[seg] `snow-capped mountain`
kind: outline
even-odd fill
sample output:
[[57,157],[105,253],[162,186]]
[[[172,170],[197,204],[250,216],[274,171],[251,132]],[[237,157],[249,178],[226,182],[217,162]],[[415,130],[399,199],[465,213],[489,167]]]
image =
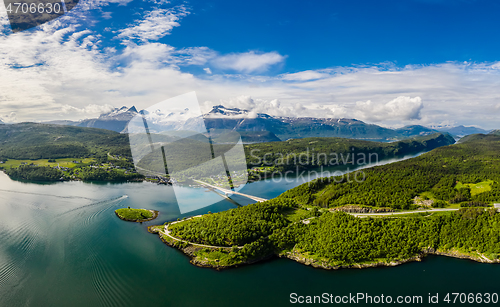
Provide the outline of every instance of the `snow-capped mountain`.
[[80,122],[74,126],[84,127],[88,127],[105,129],[120,132],[124,131],[128,123],[138,112],[134,106],[128,108],[124,106],[120,108],[116,108],[110,112],[105,114],[100,115],[100,117],[96,119],[88,119],[80,121]]
[[212,110],[203,116],[205,117],[209,117],[228,116],[233,117],[240,116],[238,117],[246,116],[248,115],[248,111],[237,108],[227,108],[221,105],[216,105],[218,106],[213,106]]
[[101,114],[99,118],[80,120],[82,121],[71,121],[67,120],[51,121],[44,123],[51,124],[66,125],[82,127],[87,127],[104,129],[119,132],[123,132],[126,127],[128,123],[138,112],[134,106],[130,108],[124,107],[113,109],[110,113]]
[[136,106],[132,106],[130,109],[124,106],[120,108],[115,108],[115,109],[108,113],[102,114],[100,115],[99,119],[108,120],[112,120],[110,119],[116,120],[120,120],[130,118],[136,115],[138,112],[135,107]]
[[[360,120],[344,118],[313,118],[275,117],[267,114],[251,112],[247,110],[235,108],[228,108],[221,105],[216,105],[209,112],[200,116],[188,108],[180,108],[176,110],[143,110],[139,112],[135,107],[129,108],[125,107],[117,108],[94,119],[88,119],[77,122],[61,121],[52,123],[105,129],[125,133],[128,122],[139,113],[143,114],[147,121],[150,132],[155,133],[170,131],[206,131],[205,128],[212,132],[226,130],[238,131],[242,136],[250,141],[270,141],[285,140],[293,138],[318,137],[338,137],[385,141],[389,141],[434,133],[441,129],[433,129],[418,125],[408,126],[397,129],[391,129],[372,124],[368,124]],[[444,131],[454,134],[470,132],[475,133],[484,130],[477,128],[460,126],[453,128],[449,128]]]

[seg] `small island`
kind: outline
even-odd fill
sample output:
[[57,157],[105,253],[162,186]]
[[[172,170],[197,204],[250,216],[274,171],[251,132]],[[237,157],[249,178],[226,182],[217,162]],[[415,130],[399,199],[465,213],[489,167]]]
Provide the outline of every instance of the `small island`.
[[157,218],[159,214],[159,211],[154,210],[142,209],[134,209],[129,207],[127,208],[123,208],[115,210],[115,214],[121,219],[126,221],[137,222],[145,222],[153,220]]

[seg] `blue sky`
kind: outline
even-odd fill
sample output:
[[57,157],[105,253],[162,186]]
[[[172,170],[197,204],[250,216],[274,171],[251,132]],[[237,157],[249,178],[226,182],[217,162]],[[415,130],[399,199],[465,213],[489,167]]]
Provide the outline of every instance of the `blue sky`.
[[63,17],[24,32],[11,34],[5,11],[0,6],[0,117],[4,122],[36,121],[95,117],[115,107],[132,106],[143,108],[172,97],[195,90],[205,110],[218,104],[281,116],[347,117],[392,127],[414,124],[433,126],[473,125],[490,129],[499,127],[500,104],[499,19],[500,4],[495,1],[448,0],[363,1],[250,1],[81,0],[75,8]]
[[428,1],[407,0],[387,1],[267,1],[257,0],[253,1],[189,1],[193,13],[183,19],[182,26],[164,40],[174,46],[207,46],[222,53],[243,52],[250,50],[275,51],[288,56],[283,70],[289,72],[338,66],[346,66],[390,61],[398,65],[442,63],[448,61],[473,61],[480,62],[497,60],[500,43],[498,39],[500,1],[462,1],[458,0]]

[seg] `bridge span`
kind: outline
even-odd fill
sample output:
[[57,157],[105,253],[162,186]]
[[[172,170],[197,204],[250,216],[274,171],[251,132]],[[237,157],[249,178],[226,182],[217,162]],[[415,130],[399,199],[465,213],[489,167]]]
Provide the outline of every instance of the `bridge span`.
[[269,200],[267,199],[258,197],[242,193],[227,189],[216,186],[209,184],[208,183],[193,179],[193,180],[201,185],[209,187],[220,191],[227,195],[228,194],[234,194],[243,196],[249,198],[258,202],[263,202]]

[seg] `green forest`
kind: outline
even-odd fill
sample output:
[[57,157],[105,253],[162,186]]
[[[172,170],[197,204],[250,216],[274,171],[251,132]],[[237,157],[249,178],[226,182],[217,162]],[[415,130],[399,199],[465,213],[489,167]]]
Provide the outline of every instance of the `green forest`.
[[[500,137],[491,135],[484,138],[474,139],[454,145],[441,147],[412,159],[363,170],[365,177],[365,181],[348,180],[344,177],[319,179],[283,193],[282,197],[291,198],[303,204],[309,203],[322,207],[328,208],[349,205],[356,205],[378,207],[390,207],[396,209],[415,209],[413,198],[425,193],[437,202],[446,202],[446,204],[476,202],[485,204],[500,201]],[[478,194],[472,195],[469,188],[462,184],[472,184],[489,180],[492,182],[490,190]],[[455,188],[460,182],[463,187],[459,189]]]
[[[370,162],[377,162],[375,159],[379,160],[396,157],[402,157],[406,155],[415,154],[455,143],[454,139],[450,135],[446,134],[437,133],[432,135],[416,137],[400,141],[389,143],[340,138],[335,137],[325,138],[318,137],[314,138],[296,139],[279,142],[271,142],[254,144],[245,146],[245,151],[247,158],[247,163],[249,168],[257,166],[274,166],[281,171],[290,169],[294,169],[298,166],[303,169],[325,166],[333,166],[347,164],[355,165],[366,164]],[[352,157],[354,153],[354,160]]]
[[102,129],[31,123],[19,123],[21,124],[4,125],[0,125],[0,142],[3,144],[0,147],[0,160],[11,159],[29,159],[33,160],[40,159],[69,158],[84,158],[88,157],[105,158],[108,152],[113,155],[131,156],[127,135]]
[[[500,214],[494,209],[472,208],[463,208],[457,211],[425,217],[383,218],[358,218],[340,211],[311,211],[299,221],[287,218],[287,213],[293,205],[283,200],[273,200],[263,204],[253,204],[246,207],[208,215],[171,225],[172,235],[191,242],[210,245],[233,247],[221,255],[228,265],[265,257],[293,252],[305,257],[333,266],[404,260],[428,251],[457,251],[463,254],[479,253],[492,260],[498,259],[500,252]],[[302,223],[308,219],[309,224]],[[242,245],[240,249],[234,247]]]
[[[330,178],[307,183],[290,190],[271,200],[172,224],[170,229],[176,237],[196,243],[234,248],[212,251],[205,249],[199,252],[204,257],[215,251],[219,260],[226,265],[236,264],[274,255],[298,255],[331,266],[404,260],[423,253],[436,251],[453,252],[496,260],[500,253],[500,214],[493,208],[483,207],[494,202],[500,202],[500,137],[492,135],[485,138],[473,138],[459,144],[439,148],[415,158],[365,170],[367,174],[365,182],[336,182],[341,178]],[[465,204],[464,208],[451,212],[434,213],[427,216],[407,215],[400,217],[376,217],[358,218],[340,211],[332,211],[335,207],[352,204],[409,209],[413,206],[412,198],[425,192],[436,199],[436,203],[446,206],[458,202]],[[470,190],[478,181],[491,183],[488,190],[482,185],[472,194]]]
[[[344,164],[358,165],[430,150],[437,147],[451,144],[455,141],[450,135],[440,133],[391,143],[377,142],[337,138],[309,138],[244,145],[246,159],[240,154],[225,154],[225,158],[233,165],[245,166],[250,170],[248,176],[250,180],[258,180],[278,171],[295,170],[296,166],[302,169],[310,169],[322,166],[332,166]],[[43,159],[54,161],[61,158],[92,159],[98,164],[106,164],[110,155],[120,157],[113,163],[127,163],[122,168],[128,170],[133,167],[128,135],[101,129],[29,123],[8,125],[0,125],[0,161],[15,160],[28,160],[33,161]],[[93,180],[112,181],[133,179],[141,176],[103,168],[88,168],[89,164],[80,166],[68,172],[56,169],[51,165],[40,165],[25,166],[15,170],[5,167],[7,174],[15,179],[36,180]],[[212,164],[194,169],[189,168],[212,159],[212,155],[206,149],[209,139],[199,134],[198,138],[178,140],[168,147],[167,156],[183,157],[174,165],[167,165],[168,170],[177,172],[178,179],[184,180],[196,174],[201,179],[205,171],[208,177],[215,173]],[[144,157],[139,164],[140,168],[161,172],[166,170],[161,152],[156,152]],[[219,139],[213,146],[214,155],[218,156],[230,149],[233,145],[227,143],[229,139],[239,135],[227,134],[224,139]],[[173,136],[155,135],[155,139],[172,141]],[[144,147],[149,150],[149,142]],[[359,160],[360,155],[365,157]],[[55,169],[49,170],[49,166]]]
[[59,169],[47,166],[25,165],[18,166],[20,167],[5,169],[4,172],[10,177],[17,180],[38,181],[59,181],[75,179],[86,181],[124,181],[142,178],[144,177],[137,173],[126,173],[120,170],[110,169],[96,168],[89,166],[82,166],[71,169],[67,171],[63,171]]
[[[254,180],[267,177],[275,172],[280,172],[312,169],[324,166],[353,165],[359,166],[377,162],[385,159],[409,155],[431,150],[438,147],[453,144],[454,140],[450,135],[437,133],[432,135],[413,138],[401,141],[390,143],[367,141],[332,137],[328,138],[312,138],[296,139],[285,141],[259,143],[244,146],[246,162],[242,155],[226,154],[233,146],[232,144],[213,144],[213,150],[215,158],[225,153],[225,159],[230,161],[232,165],[245,166],[249,169],[249,179]],[[167,161],[176,160],[176,165],[166,165],[170,172],[177,172],[176,175],[189,177],[195,174],[199,177],[209,176],[217,172],[211,164],[198,167],[200,163],[211,161],[212,156],[208,147],[208,139],[199,138],[187,139],[187,138],[171,144],[165,149]],[[138,163],[141,168],[160,172],[164,171],[165,167],[160,149],[147,155]],[[145,145],[149,150],[149,144]]]

